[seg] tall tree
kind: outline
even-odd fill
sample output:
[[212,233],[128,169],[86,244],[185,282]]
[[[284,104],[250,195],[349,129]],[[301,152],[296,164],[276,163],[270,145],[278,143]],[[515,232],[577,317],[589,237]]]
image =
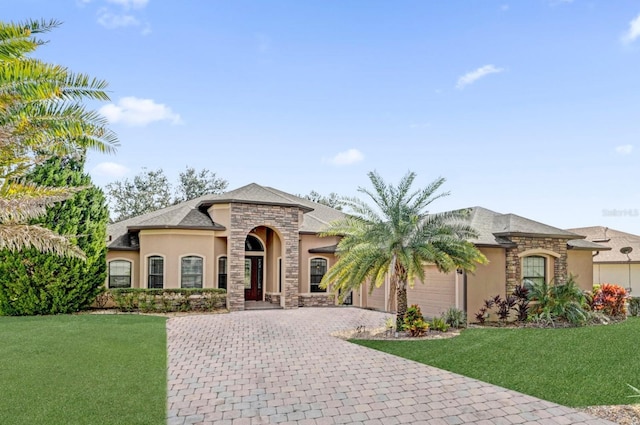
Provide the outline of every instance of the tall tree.
[[134,177],[133,180],[126,179],[108,184],[106,187],[112,208],[116,215],[114,221],[119,221],[160,209],[168,206],[172,204],[170,184],[162,169],[152,170],[143,169],[143,171]]
[[38,225],[60,234],[70,235],[69,240],[85,253],[85,260],[71,257],[63,258],[51,253],[43,253],[33,248],[26,249],[18,253],[7,250],[0,250],[0,315],[23,315],[68,313],[87,308],[103,289],[106,276],[106,226],[108,219],[108,211],[104,194],[99,188],[93,187],[89,176],[83,172],[84,159],[72,156],[61,158],[55,157],[36,167],[24,179],[30,183],[50,187],[86,187],[72,197],[48,208],[44,216],[31,220],[30,225]]
[[434,201],[450,193],[436,193],[444,182],[444,178],[437,179],[425,188],[413,191],[411,187],[416,176],[413,172],[407,173],[397,186],[385,183],[376,171],[368,174],[374,190],[359,187],[358,191],[368,196],[373,204],[369,204],[357,198],[345,198],[344,203],[351,212],[345,219],[332,223],[322,235],[329,236],[342,236],[337,249],[338,261],[325,275],[322,281],[323,286],[333,285],[334,290],[347,294],[350,290],[358,288],[366,282],[370,282],[370,291],[384,283],[388,275],[397,295],[397,327],[401,327],[407,308],[407,287],[417,280],[425,282],[424,266],[428,263],[435,264],[440,271],[447,272],[459,268],[471,271],[479,264],[487,261],[483,254],[468,240],[478,234],[465,223],[466,210],[429,214],[426,208]]
[[185,171],[179,174],[179,180],[174,200],[175,203],[186,201],[207,194],[218,194],[225,191],[229,183],[224,179],[217,177],[215,173],[207,169],[204,169],[197,173],[194,167],[187,167]]
[[338,210],[342,210],[342,204],[340,196],[337,193],[333,192],[326,196],[319,193],[313,190],[308,194],[301,197],[320,204],[325,205]]
[[187,167],[185,171],[180,173],[177,188],[172,198],[172,187],[163,170],[164,169],[150,170],[144,169],[131,180],[127,179],[111,183],[106,186],[107,192],[115,216],[113,221],[120,221],[192,199],[207,194],[216,194],[221,193],[227,188],[228,182],[207,169],[203,169],[198,172],[192,167]]
[[0,23],[0,248],[16,251],[32,247],[38,250],[82,258],[84,254],[72,241],[42,226],[28,224],[29,221],[46,213],[46,207],[70,197],[82,188],[59,187],[55,188],[26,183],[21,179],[35,166],[54,156],[81,155],[87,148],[109,153],[117,143],[117,136],[107,128],[107,120],[94,111],[86,109],[82,102],[86,100],[108,100],[105,81],[72,72],[63,66],[46,63],[27,56],[46,42],[38,36],[60,26],[58,21],[37,21],[32,20],[22,23]]

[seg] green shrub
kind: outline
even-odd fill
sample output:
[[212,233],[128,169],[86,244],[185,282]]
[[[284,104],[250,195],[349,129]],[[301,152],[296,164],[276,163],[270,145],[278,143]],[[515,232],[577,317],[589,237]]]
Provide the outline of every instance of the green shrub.
[[629,299],[629,309],[628,314],[631,316],[640,316],[640,297],[633,297]]
[[429,324],[430,329],[431,329],[436,331],[445,332],[449,329],[449,325],[446,323],[444,319],[440,318],[433,318]]
[[573,276],[570,276],[564,284],[556,285],[552,285],[546,282],[538,282],[533,284],[528,287],[529,293],[529,300],[536,302],[530,306],[530,318],[535,321],[553,325],[558,320],[564,320],[576,325],[580,325],[584,324],[589,320],[590,310],[584,293],[578,286]]
[[123,288],[121,289],[112,289],[108,291],[112,298],[115,304],[117,309],[127,312],[136,311],[147,312],[165,312],[211,311],[224,308],[226,299],[226,291],[223,289],[157,289],[135,288]]
[[454,328],[462,328],[466,327],[467,323],[467,317],[466,313],[462,310],[455,307],[450,307],[447,311],[443,313],[441,317],[445,322],[445,323]]
[[429,329],[429,325],[424,319],[419,306],[414,304],[407,309],[404,320],[404,324],[403,329],[408,332],[411,336],[415,337],[423,335]]

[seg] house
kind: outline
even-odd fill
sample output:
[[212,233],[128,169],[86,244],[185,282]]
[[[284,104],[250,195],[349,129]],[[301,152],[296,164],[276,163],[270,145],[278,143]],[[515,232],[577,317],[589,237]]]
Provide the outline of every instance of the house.
[[[582,235],[588,240],[610,248],[605,251],[596,251],[593,257],[593,284],[609,283],[616,284],[626,288],[634,296],[640,296],[640,236],[601,226],[593,226],[571,229],[569,231]],[[627,254],[628,248],[632,249]]]
[[[584,236],[541,223],[513,214],[502,214],[480,207],[471,207],[468,222],[479,234],[472,242],[489,260],[488,264],[478,266],[474,274],[458,271],[445,274],[438,272],[435,266],[427,266],[425,283],[416,282],[407,292],[408,304],[419,304],[424,315],[437,316],[452,306],[465,310],[471,318],[482,307],[484,300],[497,295],[504,297],[525,280],[534,282],[543,281],[559,284],[564,283],[569,276],[573,275],[578,285],[585,290],[591,289],[593,277],[592,253],[610,249],[599,244],[586,240]],[[369,294],[365,293],[365,306],[377,308],[386,308],[395,301],[387,283],[386,284]]]
[[[246,301],[265,301],[287,308],[334,305],[338,297],[318,286],[323,276],[336,260],[337,237],[320,238],[318,234],[331,222],[345,217],[341,211],[268,187],[250,184],[220,195],[208,195],[113,224],[108,225],[108,287],[171,288],[225,288],[227,292],[227,305],[230,310],[244,310]],[[418,283],[408,291],[408,302],[420,304],[426,315],[439,314],[451,306],[465,309],[471,313],[479,309],[484,299],[499,294],[503,295],[524,279],[564,282],[569,273],[577,275],[581,287],[590,288],[593,277],[592,252],[607,249],[576,234],[511,214],[501,214],[479,207],[473,207],[469,219],[480,235],[474,242],[491,262],[478,267],[475,273],[439,273],[434,266],[426,265],[427,278],[425,284]],[[387,282],[371,292],[365,287],[345,297],[352,305],[385,310],[395,310],[394,294]]]

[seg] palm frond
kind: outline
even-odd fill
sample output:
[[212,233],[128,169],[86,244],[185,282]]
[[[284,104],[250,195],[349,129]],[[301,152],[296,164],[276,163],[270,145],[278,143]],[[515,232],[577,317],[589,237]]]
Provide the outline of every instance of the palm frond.
[[60,21],[54,20],[44,21],[46,20],[28,20],[23,22],[0,22],[0,61],[7,61],[19,58],[33,51],[39,46],[46,42],[32,35],[47,32],[60,25]]
[[63,256],[85,259],[84,253],[74,244],[69,239],[43,227],[23,224],[0,223],[0,249],[6,249],[12,251],[20,251],[32,247],[42,252],[48,252]]

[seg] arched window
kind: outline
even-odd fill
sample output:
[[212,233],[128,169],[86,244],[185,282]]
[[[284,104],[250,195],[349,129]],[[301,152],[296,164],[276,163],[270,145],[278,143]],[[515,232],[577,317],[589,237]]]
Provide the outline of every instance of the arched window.
[[109,278],[108,282],[109,288],[131,288],[131,262],[124,260],[114,260],[109,262]]
[[260,252],[265,250],[260,240],[256,237],[252,235],[248,235],[246,238],[245,243],[245,251],[256,251]]
[[522,258],[522,272],[523,284],[527,286],[547,282],[546,267],[546,258],[541,256],[528,256]]
[[148,259],[148,278],[147,280],[148,288],[162,289],[164,282],[164,258],[160,256],[149,256]]
[[227,289],[227,257],[225,256],[221,256],[218,260],[218,288],[223,289]]
[[186,256],[181,258],[181,288],[203,288],[203,258],[198,256]]
[[310,261],[310,292],[326,292],[326,289],[320,288],[320,283],[327,270],[327,260],[323,258],[312,258]]

